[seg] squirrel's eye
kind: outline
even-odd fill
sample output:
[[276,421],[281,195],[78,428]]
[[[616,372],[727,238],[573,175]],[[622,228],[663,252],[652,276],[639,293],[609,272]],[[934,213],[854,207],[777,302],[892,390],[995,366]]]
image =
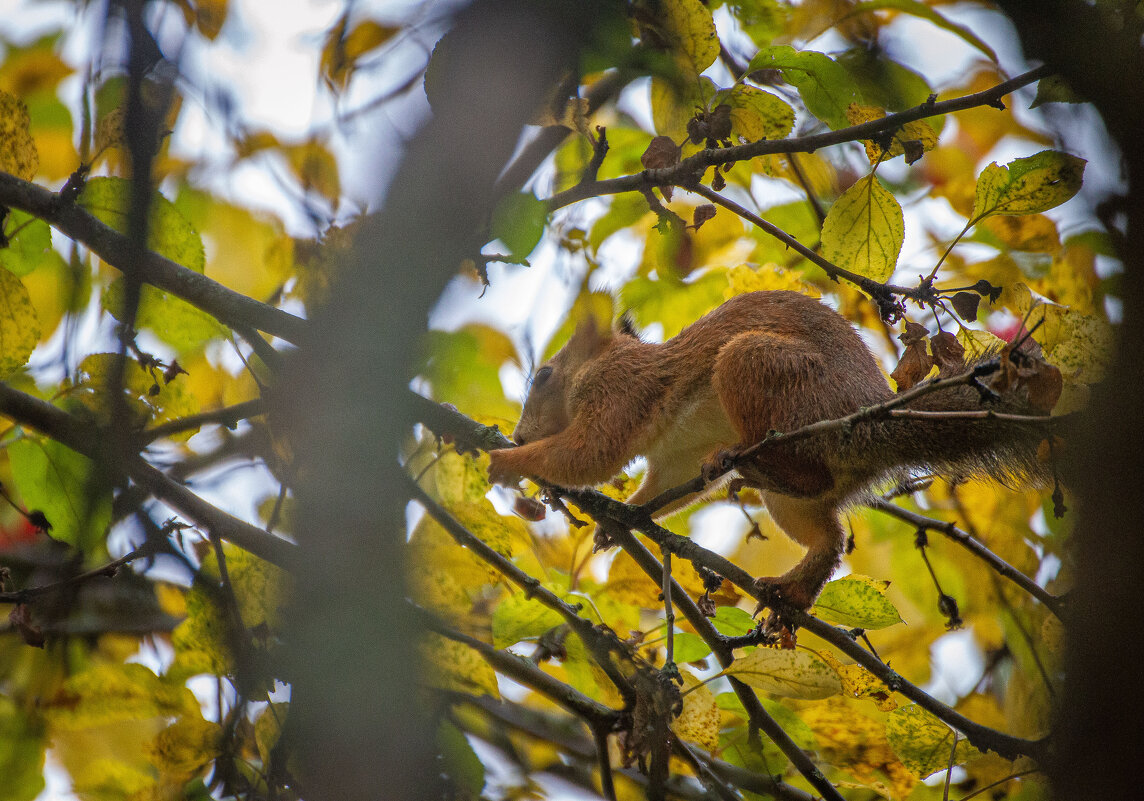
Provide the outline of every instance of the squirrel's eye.
[[538,370],[533,378],[533,386],[540,386],[550,377],[553,371],[552,366],[543,366]]

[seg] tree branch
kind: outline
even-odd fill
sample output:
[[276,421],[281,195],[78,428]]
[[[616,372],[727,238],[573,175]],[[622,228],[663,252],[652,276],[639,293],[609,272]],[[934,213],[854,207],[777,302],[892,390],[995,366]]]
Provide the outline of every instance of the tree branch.
[[671,167],[649,170],[613,179],[582,183],[555,195],[548,202],[550,211],[593,197],[632,191],[641,191],[664,185],[675,185],[685,187],[696,182],[710,166],[732,163],[770,154],[812,152],[823,147],[854,141],[874,138],[880,134],[895,130],[908,122],[982,106],[1001,107],[1001,97],[1052,73],[1049,69],[1042,66],[981,92],[944,101],[925,102],[913,108],[861,124],[823,133],[777,140],[763,140],[722,149],[705,149]]
[[924,516],[883,499],[876,499],[866,504],[871,508],[892,516],[918,527],[935,531],[964,547],[977,557],[983,560],[999,575],[1011,581],[1038,600],[1058,618],[1063,618],[1063,604],[1061,599],[1053,595],[1023,573],[1003,560],[970,534],[957,528],[952,522],[947,522]]
[[[1027,755],[1042,762],[1048,755],[1048,743],[1043,740],[1029,740],[1004,734],[970,720],[902,677],[840,630],[800,610],[783,609],[784,618],[829,642],[860,664],[895,691],[921,706],[951,727],[961,731],[976,748],[995,751],[1008,760]],[[698,568],[706,568],[728,579],[747,595],[763,601],[752,575],[723,556],[705,548],[689,538],[676,535],[656,524],[645,506],[633,507],[610,498],[593,489],[555,488],[551,490],[572,501],[586,514],[598,521],[609,521],[613,524],[643,533],[663,550],[686,558]],[[957,383],[968,383],[971,372],[964,375],[920,386],[903,395],[915,396],[941,388],[936,384],[946,380]],[[662,566],[651,574],[656,581],[662,574]],[[479,425],[469,421],[468,431]],[[756,714],[748,707],[748,714]]]
[[48,403],[0,382],[0,414],[22,425],[32,428],[89,458],[99,465],[127,475],[137,484],[205,530],[281,567],[292,569],[298,566],[294,564],[295,546],[213,506],[148,463],[141,456],[132,455],[121,461],[108,454],[105,432]]
[[481,559],[498,570],[509,580],[523,589],[529,598],[533,598],[562,616],[569,626],[582,640],[604,672],[630,705],[635,701],[635,690],[626,677],[620,673],[610,656],[613,651],[626,655],[618,639],[609,628],[606,633],[581,616],[578,607],[568,604],[542,585],[539,580],[525,572],[470,532],[446,510],[424,492],[412,479],[408,478],[407,485],[411,495],[453,538],[458,544],[470,550]]
[[135,247],[127,236],[111,228],[81,207],[58,194],[0,171],[0,206],[17,208],[41,218],[75,241],[81,243],[124,274],[169,292],[210,314],[224,324],[237,330],[253,327],[296,344],[304,342],[308,325],[306,320],[233,291],[205,276],[151,251]]

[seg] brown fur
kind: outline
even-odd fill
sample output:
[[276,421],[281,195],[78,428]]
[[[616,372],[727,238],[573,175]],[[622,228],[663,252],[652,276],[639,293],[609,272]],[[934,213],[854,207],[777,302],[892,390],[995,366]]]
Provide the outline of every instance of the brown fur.
[[[736,296],[663,344],[645,343],[626,331],[601,331],[592,320],[581,324],[564,348],[538,371],[514,435],[519,447],[491,453],[490,477],[505,484],[526,475],[564,486],[589,486],[609,480],[637,455],[648,458],[648,474],[629,502],[640,504],[698,475],[701,465],[723,449],[743,449],[763,439],[769,431],[789,431],[820,420],[837,418],[891,398],[893,394],[868,348],[845,319],[816,300],[790,291],[765,291]],[[739,470],[748,485],[759,489],[776,525],[809,550],[803,560],[782,578],[762,580],[782,601],[808,607],[839,564],[845,539],[837,515],[876,482],[918,468],[1005,477],[1043,473],[1035,454],[1040,437],[1026,428],[993,420],[885,420],[857,425],[849,432],[809,438],[774,449]],[[960,387],[920,398],[911,408],[944,411],[981,409],[980,395],[972,388]],[[1006,397],[998,409],[1025,411],[1020,397]],[[660,511],[661,515],[689,502],[691,497]]]

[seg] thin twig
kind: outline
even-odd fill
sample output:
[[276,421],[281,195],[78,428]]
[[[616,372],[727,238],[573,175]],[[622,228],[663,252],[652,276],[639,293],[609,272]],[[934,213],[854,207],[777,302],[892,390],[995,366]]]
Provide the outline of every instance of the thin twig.
[[866,503],[869,507],[919,527],[937,532],[965,548],[977,557],[985,561],[996,574],[1011,581],[1041,602],[1054,615],[1061,619],[1063,612],[1063,605],[1061,599],[1053,595],[1023,573],[992,552],[989,548],[966,532],[956,527],[953,523],[927,517],[882,499],[876,499]]
[[812,152],[827,146],[875,138],[880,134],[897,129],[908,122],[983,106],[997,107],[1001,97],[1050,74],[1051,70],[1042,66],[980,92],[944,101],[925,102],[913,108],[857,125],[816,134],[777,140],[763,140],[722,149],[705,149],[671,167],[644,171],[613,179],[579,184],[548,199],[549,210],[554,210],[588,198],[665,185],[683,186],[695,182],[709,167],[742,161],[768,154]]

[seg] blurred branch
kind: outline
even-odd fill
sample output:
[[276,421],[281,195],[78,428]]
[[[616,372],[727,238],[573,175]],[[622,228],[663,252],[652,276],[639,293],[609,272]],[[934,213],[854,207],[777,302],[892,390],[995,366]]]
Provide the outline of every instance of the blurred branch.
[[0,414],[22,425],[32,428],[91,459],[98,465],[127,475],[137,484],[205,530],[281,567],[294,568],[294,547],[292,543],[268,533],[215,507],[172,479],[137,455],[127,456],[121,463],[106,454],[107,438],[102,430],[44,401],[0,383]]
[[105,261],[125,274],[169,292],[205,311],[226,325],[242,331],[251,326],[299,345],[305,338],[308,324],[305,320],[229,289],[202,274],[178,264],[152,251],[135,247],[127,236],[111,228],[68,198],[0,171],[0,205],[20,209],[41,218],[75,241],[83,244]]

